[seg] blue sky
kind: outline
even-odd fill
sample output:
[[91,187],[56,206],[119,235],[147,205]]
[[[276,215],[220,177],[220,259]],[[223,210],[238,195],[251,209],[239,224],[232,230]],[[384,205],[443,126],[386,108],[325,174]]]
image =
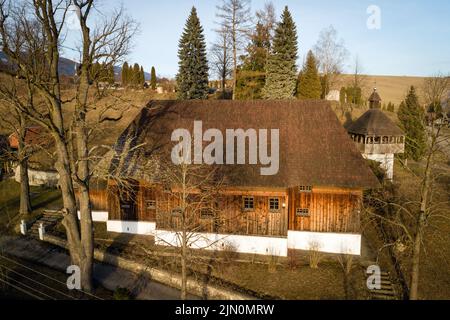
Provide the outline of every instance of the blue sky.
[[[450,73],[450,1],[446,0],[427,1],[423,0],[273,0],[279,17],[284,6],[288,5],[298,28],[299,40],[299,65],[306,53],[315,44],[322,29],[330,25],[335,27],[344,41],[351,55],[347,64],[349,72],[356,56],[358,56],[364,73],[380,75],[395,75],[426,76],[439,72]],[[215,16],[216,6],[222,0],[129,0],[125,1],[115,0],[103,1],[98,10],[108,11],[112,6],[120,6],[123,2],[127,13],[140,23],[141,32],[135,40],[135,46],[128,60],[143,65],[148,72],[154,64],[158,75],[172,77],[177,73],[177,44],[191,7],[196,5],[208,45],[214,41]],[[381,10],[381,30],[369,30],[366,25],[369,15],[366,8],[376,4]],[[262,8],[267,0],[252,0],[252,11]]]

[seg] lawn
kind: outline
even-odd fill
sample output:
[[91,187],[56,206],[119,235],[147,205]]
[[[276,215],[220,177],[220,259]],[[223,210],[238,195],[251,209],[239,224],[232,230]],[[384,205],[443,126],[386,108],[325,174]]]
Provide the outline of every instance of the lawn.
[[[20,185],[12,179],[8,179],[0,182],[0,229],[8,229],[18,224],[20,201]],[[31,200],[34,211],[28,218],[32,219],[33,217],[38,215],[45,209],[60,209],[62,205],[60,191],[55,189],[51,189],[38,187],[31,187]]]

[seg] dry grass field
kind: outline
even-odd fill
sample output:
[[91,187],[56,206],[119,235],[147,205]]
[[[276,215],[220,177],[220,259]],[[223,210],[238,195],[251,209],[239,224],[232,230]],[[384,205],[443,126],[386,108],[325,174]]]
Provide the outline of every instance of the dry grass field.
[[[418,90],[419,97],[421,94],[421,89],[426,78],[422,77],[394,76],[362,76],[364,91],[364,95],[367,99],[375,86],[377,88],[384,103],[392,102],[397,106],[403,101],[410,86],[415,86]],[[337,85],[336,89],[351,83],[353,79],[353,75],[342,75],[339,80],[339,84]]]

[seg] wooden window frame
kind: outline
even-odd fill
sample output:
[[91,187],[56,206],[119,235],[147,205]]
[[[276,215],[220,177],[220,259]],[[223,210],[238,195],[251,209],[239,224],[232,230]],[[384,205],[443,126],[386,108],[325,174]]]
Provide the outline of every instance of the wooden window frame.
[[[282,212],[281,211],[281,207],[280,202],[281,204],[280,198],[276,197],[270,197],[268,200],[268,202],[269,212],[276,213]],[[272,208],[272,204],[274,204],[274,208]],[[276,204],[276,209],[275,206],[275,202]]]
[[312,193],[313,187],[311,186],[306,185],[303,185],[299,186],[299,192],[302,193]]
[[146,210],[156,210],[157,208],[157,200],[146,200],[145,203]]
[[200,219],[203,220],[211,220],[215,218],[215,216],[214,212],[212,208],[205,208],[200,210]]
[[296,208],[296,217],[298,217],[309,218],[311,214],[309,209],[307,208]]
[[173,208],[171,211],[171,215],[174,217],[181,217],[182,215],[182,209],[180,208]]
[[[247,212],[251,212],[255,210],[255,198],[252,196],[245,196],[243,197],[242,198],[242,205],[243,211]],[[246,205],[251,203],[252,204],[251,208]]]

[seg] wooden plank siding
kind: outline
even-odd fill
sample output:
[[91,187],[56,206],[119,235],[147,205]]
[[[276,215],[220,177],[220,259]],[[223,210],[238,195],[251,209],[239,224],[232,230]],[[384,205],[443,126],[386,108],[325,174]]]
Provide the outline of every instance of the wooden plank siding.
[[[353,191],[342,192],[338,193],[323,192],[319,189],[309,193],[303,193],[299,192],[298,188],[292,188],[289,192],[290,201],[289,206],[289,230],[296,231],[326,232],[347,233],[356,233],[360,232],[360,209],[362,198],[362,193]],[[309,217],[297,216],[297,209],[309,209]]]
[[[188,221],[187,224],[196,227],[198,232],[243,235],[278,236],[284,237],[287,236],[287,209],[281,208],[286,198],[280,197],[280,212],[269,212],[269,196],[260,196],[254,197],[254,202],[255,206],[254,210],[246,211],[243,208],[243,197],[235,195],[223,195],[212,205],[211,216],[207,217],[202,217],[200,212],[188,215],[192,220]],[[173,214],[171,211],[179,206],[176,200],[169,201],[163,196],[164,200],[159,199],[157,219],[157,225],[159,229],[168,230],[179,229],[181,225],[181,218]]]
[[[211,214],[205,216],[197,213],[188,224],[198,226],[197,231],[202,232],[226,234],[286,237],[289,230],[299,231],[349,233],[360,233],[360,210],[362,199],[362,191],[351,189],[327,188],[313,188],[312,192],[301,193],[298,187],[284,190],[241,190],[229,190],[224,192],[211,205]],[[134,196],[119,196],[119,188],[113,184],[109,184],[108,190],[91,190],[93,209],[98,210],[108,210],[110,220],[157,222],[157,229],[171,230],[180,228],[181,218],[172,211],[179,206],[178,200],[158,187],[144,184],[140,184],[134,188]],[[254,200],[254,209],[249,211],[243,210],[243,196],[252,196]],[[279,212],[269,212],[269,198],[279,198]],[[309,217],[296,216],[296,209],[309,209]],[[151,209],[148,205],[148,201],[156,201],[156,209]]]

